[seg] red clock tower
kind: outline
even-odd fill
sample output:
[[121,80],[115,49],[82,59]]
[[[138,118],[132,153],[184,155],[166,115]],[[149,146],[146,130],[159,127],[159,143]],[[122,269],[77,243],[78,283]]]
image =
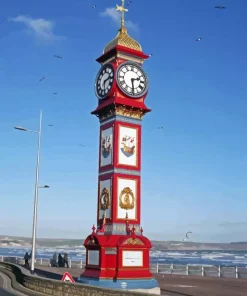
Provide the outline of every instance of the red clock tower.
[[142,68],[142,64],[149,56],[143,53],[141,45],[135,40],[129,36],[124,25],[124,13],[129,10],[124,8],[124,0],[122,0],[122,6],[117,6],[117,10],[122,12],[121,27],[117,35],[104,49],[103,54],[97,60],[102,66],[96,78],[95,85],[95,92],[98,99],[98,107],[91,113],[99,117],[100,127],[98,185],[97,218],[97,227],[93,226],[92,232],[86,239],[84,243],[86,250],[86,267],[79,279],[80,282],[96,286],[120,289],[144,291],[152,293],[160,294],[160,289],[156,280],[152,278],[150,271],[150,262],[149,253],[152,246],[150,240],[143,235],[140,218],[141,214],[141,147],[142,117],[151,110],[146,107],[145,102],[149,87],[147,75]]

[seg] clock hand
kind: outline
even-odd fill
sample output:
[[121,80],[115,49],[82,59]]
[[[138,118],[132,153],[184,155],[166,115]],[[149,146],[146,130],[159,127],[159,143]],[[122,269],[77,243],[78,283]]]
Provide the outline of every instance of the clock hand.
[[134,81],[140,81],[140,78],[138,77],[136,78],[131,78],[132,87],[132,91],[134,94]]
[[134,84],[135,78],[131,78],[132,89],[133,95],[134,93]]
[[110,75],[104,82],[104,90],[105,88],[106,82],[110,79]]

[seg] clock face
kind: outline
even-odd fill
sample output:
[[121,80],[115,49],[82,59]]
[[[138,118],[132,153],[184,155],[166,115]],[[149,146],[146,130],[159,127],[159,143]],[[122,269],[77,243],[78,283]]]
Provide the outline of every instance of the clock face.
[[148,80],[146,75],[144,71],[137,63],[131,62],[126,62],[121,64],[118,68],[117,73],[117,83],[120,89],[126,94],[131,97],[135,98],[143,96],[146,93],[148,89]]
[[114,80],[114,69],[112,65],[110,64],[105,64],[100,70],[96,78],[95,85],[95,90],[96,94],[99,99],[104,99],[109,93],[112,87]]

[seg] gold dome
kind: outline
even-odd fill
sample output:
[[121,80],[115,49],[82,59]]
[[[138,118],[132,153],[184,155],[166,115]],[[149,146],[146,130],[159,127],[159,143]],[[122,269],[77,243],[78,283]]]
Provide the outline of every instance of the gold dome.
[[142,48],[140,44],[135,40],[128,35],[126,28],[122,26],[119,31],[117,36],[109,43],[105,46],[103,53],[105,53],[112,49],[118,45],[119,45],[135,50],[142,52]]

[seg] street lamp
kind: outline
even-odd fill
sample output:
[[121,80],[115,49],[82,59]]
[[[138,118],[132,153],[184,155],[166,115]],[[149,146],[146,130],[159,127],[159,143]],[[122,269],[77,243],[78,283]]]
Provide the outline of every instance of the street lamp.
[[[35,133],[39,134],[38,135],[38,147],[37,156],[36,173],[35,192],[34,202],[33,221],[32,241],[32,247],[31,270],[31,274],[34,274],[34,264],[35,258],[36,244],[36,240],[37,220],[37,214],[38,200],[39,176],[40,156],[40,142],[41,138],[42,122],[42,109],[40,112],[39,130],[37,131],[27,129],[24,127],[17,126],[13,128],[21,131],[25,131]],[[46,185],[41,188],[50,188],[48,187],[50,186]]]

